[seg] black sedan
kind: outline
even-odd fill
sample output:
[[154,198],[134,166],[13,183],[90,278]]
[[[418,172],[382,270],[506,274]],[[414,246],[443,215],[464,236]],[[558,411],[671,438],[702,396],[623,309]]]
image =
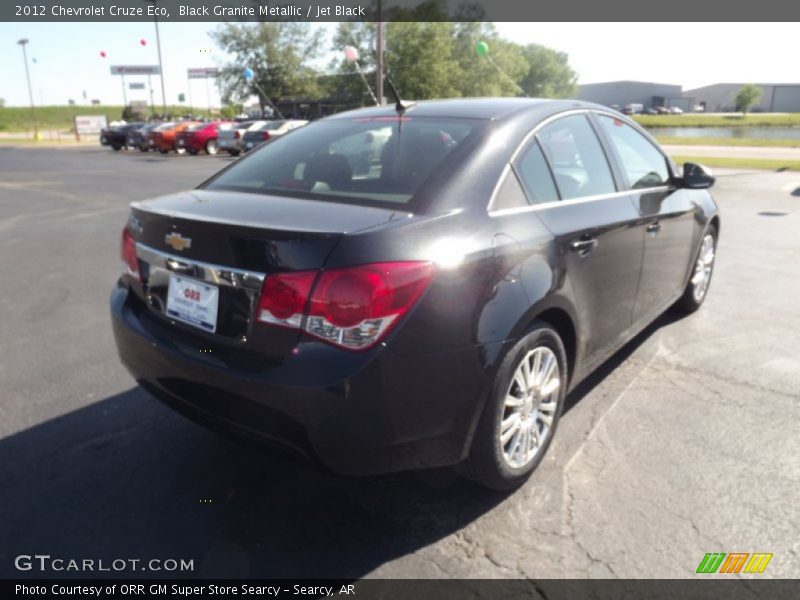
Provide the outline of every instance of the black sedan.
[[146,124],[129,130],[126,137],[125,145],[130,149],[136,148],[143,152],[150,151],[149,134],[158,124]]
[[118,151],[126,147],[127,137],[130,131],[137,129],[145,125],[145,123],[139,122],[135,122],[111,127],[101,130],[100,137],[101,145],[110,146],[113,150]]
[[568,100],[489,99],[440,101],[359,110],[316,121],[245,156],[193,190],[134,204],[122,237],[123,273],[111,295],[112,322],[121,360],[144,388],[177,410],[209,426],[282,445],[346,474],[365,474],[452,464],[483,485],[504,490],[521,484],[542,459],[556,431],[566,393],[667,308],[696,311],[707,296],[720,226],[718,210],[707,190],[715,180],[702,166],[687,163],[680,172],[655,141],[632,121],[601,106]]

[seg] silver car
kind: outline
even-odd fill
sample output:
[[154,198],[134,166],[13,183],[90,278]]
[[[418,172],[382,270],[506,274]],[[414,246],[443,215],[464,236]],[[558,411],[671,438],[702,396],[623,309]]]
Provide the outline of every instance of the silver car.
[[263,120],[256,120],[254,121],[246,121],[235,123],[226,124],[225,126],[220,126],[218,134],[218,146],[220,151],[226,151],[233,156],[238,156],[242,151],[242,140],[246,132],[252,129],[258,129],[267,122]]

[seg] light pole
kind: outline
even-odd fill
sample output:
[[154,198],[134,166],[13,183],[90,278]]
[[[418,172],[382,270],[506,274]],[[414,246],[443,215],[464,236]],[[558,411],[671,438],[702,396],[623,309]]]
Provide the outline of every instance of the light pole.
[[27,58],[26,46],[30,41],[26,38],[22,38],[17,42],[22,48],[24,60],[26,77],[29,95],[31,111],[31,117],[34,133],[34,140],[39,140],[39,134],[36,120],[34,102]]
[[[154,18],[156,37],[160,74],[161,87],[162,93],[162,104],[163,114],[166,115],[166,99],[164,79],[164,73],[162,61],[162,55],[161,51],[159,29],[157,17],[154,10]],[[144,0],[147,2],[152,2],[155,9],[157,0]]]

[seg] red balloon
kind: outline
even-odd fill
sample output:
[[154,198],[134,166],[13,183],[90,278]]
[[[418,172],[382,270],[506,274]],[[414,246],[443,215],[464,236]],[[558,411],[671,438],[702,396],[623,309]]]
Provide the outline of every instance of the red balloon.
[[139,42],[142,46],[146,46],[147,42],[144,38],[139,40],[141,41]]
[[100,56],[104,58],[107,56],[106,52],[104,51],[100,51]]

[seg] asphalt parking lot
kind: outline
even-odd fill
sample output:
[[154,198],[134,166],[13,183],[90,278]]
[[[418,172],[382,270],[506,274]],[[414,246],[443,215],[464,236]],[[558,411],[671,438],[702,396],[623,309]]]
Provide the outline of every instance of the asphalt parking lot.
[[722,210],[721,240],[711,294],[701,311],[681,321],[667,313],[571,394],[559,431],[544,463],[524,487],[509,496],[483,491],[445,470],[359,479],[340,478],[274,454],[238,445],[181,418],[138,389],[116,358],[106,301],[120,268],[118,244],[130,201],[194,186],[232,159],[114,152],[99,148],[45,149],[0,147],[0,566],[0,577],[27,576],[13,568],[18,554],[42,553],[69,558],[194,558],[195,576],[310,577],[692,577],[705,552],[770,552],[775,555],[762,577],[800,577],[800,174],[726,171],[713,190]]

